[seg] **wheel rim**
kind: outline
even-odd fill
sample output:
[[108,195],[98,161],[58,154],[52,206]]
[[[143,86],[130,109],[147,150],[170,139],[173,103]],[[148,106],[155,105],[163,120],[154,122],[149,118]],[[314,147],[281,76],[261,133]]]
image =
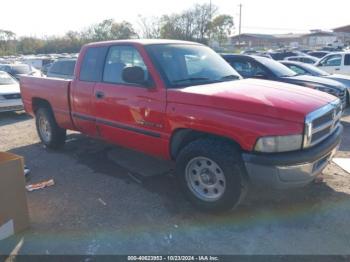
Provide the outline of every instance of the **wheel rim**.
[[195,196],[200,199],[206,201],[210,202],[218,200],[224,193],[226,188],[226,181],[224,173],[218,164],[214,161],[208,158],[204,157],[195,157],[187,164],[185,172],[187,184],[190,189]]
[[44,116],[40,116],[39,121],[39,130],[42,138],[45,142],[49,142],[51,139],[51,128],[49,122]]

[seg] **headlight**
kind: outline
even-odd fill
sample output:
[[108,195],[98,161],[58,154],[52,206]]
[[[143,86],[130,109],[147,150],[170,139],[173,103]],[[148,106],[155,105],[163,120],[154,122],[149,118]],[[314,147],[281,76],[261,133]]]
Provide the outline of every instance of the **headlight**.
[[255,151],[262,152],[270,153],[275,152],[285,152],[289,151],[300,150],[302,147],[302,136],[302,134],[298,135],[278,136],[264,137],[259,138],[255,146]]

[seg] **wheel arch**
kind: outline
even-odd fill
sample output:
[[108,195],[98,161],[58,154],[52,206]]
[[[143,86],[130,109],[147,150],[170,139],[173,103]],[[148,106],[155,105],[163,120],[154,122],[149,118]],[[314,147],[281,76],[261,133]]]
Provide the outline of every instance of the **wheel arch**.
[[217,139],[221,141],[225,141],[228,143],[241,150],[241,147],[239,143],[233,139],[228,137],[216,134],[210,133],[188,128],[179,128],[175,130],[174,131],[170,139],[170,155],[171,159],[176,159],[176,158],[179,153],[185,146],[194,141],[201,138],[208,138]]
[[39,108],[44,107],[49,108],[52,112],[52,108],[50,103],[46,99],[35,97],[33,97],[32,100],[32,109],[35,114],[36,112]]

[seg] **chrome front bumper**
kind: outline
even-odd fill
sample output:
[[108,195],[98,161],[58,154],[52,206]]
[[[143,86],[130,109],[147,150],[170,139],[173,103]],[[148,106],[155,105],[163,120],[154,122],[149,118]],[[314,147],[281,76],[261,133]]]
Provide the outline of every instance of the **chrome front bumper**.
[[309,149],[297,152],[284,153],[267,156],[268,155],[261,155],[243,154],[243,159],[245,163],[246,170],[251,183],[255,185],[279,189],[285,189],[305,186],[314,180],[316,176],[322,172],[336,153],[340,143],[340,138],[342,131],[342,126],[340,126],[334,134],[319,145]]

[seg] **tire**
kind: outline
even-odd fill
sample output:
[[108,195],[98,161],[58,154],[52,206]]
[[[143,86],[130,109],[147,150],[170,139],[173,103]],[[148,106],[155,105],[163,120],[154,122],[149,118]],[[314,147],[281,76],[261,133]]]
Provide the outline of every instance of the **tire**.
[[45,144],[48,148],[55,149],[62,147],[64,145],[66,138],[66,130],[59,127],[56,122],[55,118],[51,109],[47,107],[40,107],[36,112],[36,126],[38,134],[43,144]]
[[181,186],[189,200],[199,209],[208,212],[221,212],[233,209],[243,200],[247,192],[246,172],[241,157],[240,150],[224,141],[212,139],[199,139],[186,146],[179,154],[176,160],[176,174]]

